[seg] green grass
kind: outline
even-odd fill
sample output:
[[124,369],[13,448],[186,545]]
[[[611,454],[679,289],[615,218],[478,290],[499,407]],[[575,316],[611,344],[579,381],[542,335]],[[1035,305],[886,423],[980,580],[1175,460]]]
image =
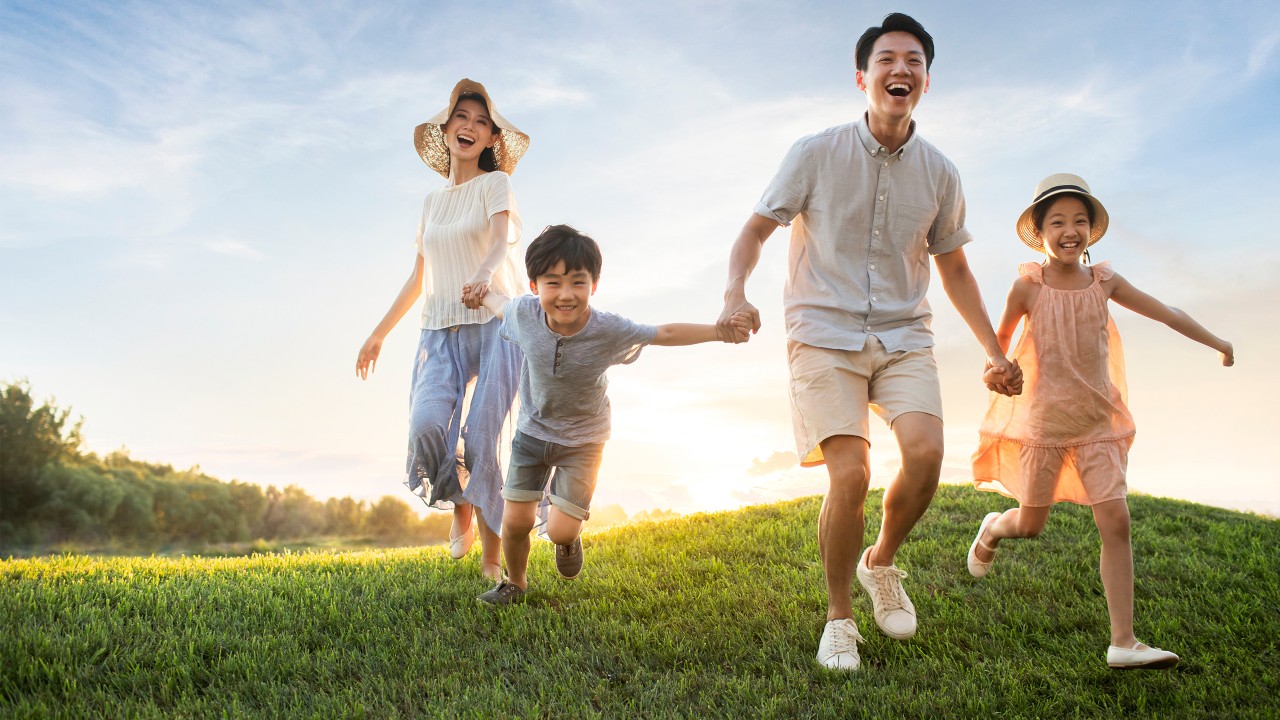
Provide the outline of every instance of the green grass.
[[[1058,507],[1041,538],[1002,545],[994,574],[979,582],[966,575],[963,557],[981,516],[1009,502],[965,487],[945,487],[898,557],[920,617],[920,632],[907,643],[890,640],[876,630],[865,593],[855,594],[856,617],[865,637],[862,670],[850,675],[822,672],[812,660],[826,609],[815,535],[818,498],[621,528],[587,536],[584,574],[572,583],[556,579],[549,544],[536,542],[526,605],[496,611],[473,600],[483,589],[476,554],[454,563],[441,548],[265,555],[247,558],[99,559],[76,556],[0,561],[0,716],[9,717],[502,717],[1276,717],[1280,712],[1280,522],[1162,498],[1132,497],[1138,637],[1181,654],[1184,662],[1173,671],[1117,672],[1106,669],[1107,617],[1097,569],[1098,538],[1087,508]],[[879,527],[879,493],[872,493],[867,525]]]

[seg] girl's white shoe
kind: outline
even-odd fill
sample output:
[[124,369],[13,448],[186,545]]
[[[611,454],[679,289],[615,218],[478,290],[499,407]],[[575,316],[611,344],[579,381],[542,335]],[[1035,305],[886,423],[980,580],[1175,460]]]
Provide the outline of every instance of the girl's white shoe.
[[1180,659],[1176,654],[1154,647],[1148,647],[1141,649],[1137,649],[1142,643],[1137,643],[1131,648],[1123,648],[1109,645],[1107,653],[1107,662],[1109,667],[1115,669],[1162,669],[1176,666]]
[[982,542],[981,538],[989,525],[1001,516],[1001,512],[991,512],[985,516],[969,549],[967,557],[967,567],[970,574],[976,578],[984,577],[989,571],[994,562],[994,554],[990,561],[982,562],[977,558],[976,551],[979,546],[993,553],[995,549]]

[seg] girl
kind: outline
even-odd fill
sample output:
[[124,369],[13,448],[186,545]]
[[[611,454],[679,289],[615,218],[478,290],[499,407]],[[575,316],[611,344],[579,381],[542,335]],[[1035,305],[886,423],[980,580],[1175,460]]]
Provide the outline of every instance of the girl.
[[429,506],[454,510],[450,538],[451,555],[457,560],[467,554],[478,530],[482,543],[481,571],[495,582],[501,578],[502,468],[499,440],[517,389],[522,358],[517,347],[498,338],[498,323],[486,308],[468,309],[458,302],[465,284],[480,298],[491,289],[513,297],[526,285],[509,253],[520,237],[520,220],[508,177],[529,145],[529,137],[500,115],[482,84],[464,78],[455,85],[447,107],[415,130],[415,145],[422,160],[450,182],[426,196],[416,238],[417,252],[411,274],[384,317],[359,351],[356,372],[363,379],[374,370],[385,337],[422,294],[421,333],[410,396],[410,429],[405,484]]
[[[1140,291],[1104,263],[1087,267],[1088,248],[1106,233],[1109,215],[1081,177],[1058,173],[1039,182],[1033,202],[1016,222],[1017,233],[1024,243],[1046,255],[1045,262],[1021,264],[996,335],[1006,351],[1021,318],[1027,318],[1014,358],[1022,367],[1025,393],[1015,396],[994,395],[981,428],[981,444],[972,458],[977,489],[996,491],[1019,500],[1019,507],[985,516],[967,554],[968,570],[975,578],[987,575],[995,559],[995,550],[1002,539],[1036,537],[1044,528],[1051,505],[1062,500],[1091,506],[1102,543],[1100,570],[1110,616],[1111,640],[1106,659],[1111,668],[1165,668],[1177,665],[1178,655],[1140,643],[1133,633],[1133,571],[1125,474],[1135,426],[1125,403],[1126,389],[1120,339],[1107,310],[1107,299],[1165,324],[1192,339],[1219,351],[1225,367],[1234,364],[1232,345],[1209,332],[1187,314]],[[989,388],[1001,380],[988,373]]]

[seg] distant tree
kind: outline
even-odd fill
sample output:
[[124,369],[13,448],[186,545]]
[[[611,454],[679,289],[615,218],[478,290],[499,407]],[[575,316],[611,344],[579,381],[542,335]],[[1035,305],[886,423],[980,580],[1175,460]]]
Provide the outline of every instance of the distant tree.
[[0,543],[14,538],[35,510],[47,501],[48,484],[40,482],[40,476],[46,466],[58,460],[75,456],[81,443],[79,420],[68,428],[67,423],[70,409],[61,410],[50,400],[36,407],[28,383],[21,381],[0,388]]
[[350,497],[339,498],[331,498],[325,502],[325,515],[326,519],[324,533],[333,536],[351,536],[359,534],[364,530],[365,515],[367,511],[366,503],[362,501],[357,501]]
[[369,513],[367,523],[367,530],[382,540],[397,540],[405,538],[408,534],[415,519],[412,510],[408,504],[393,496],[388,495],[383,497],[374,504]]

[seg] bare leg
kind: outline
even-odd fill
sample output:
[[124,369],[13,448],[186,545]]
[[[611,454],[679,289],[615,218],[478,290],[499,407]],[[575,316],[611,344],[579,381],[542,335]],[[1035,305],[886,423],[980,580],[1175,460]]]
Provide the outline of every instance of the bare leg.
[[521,588],[527,588],[527,568],[531,545],[530,534],[536,522],[537,501],[521,502],[506,500],[504,504],[503,524],[501,540],[502,549],[507,563],[508,581]]
[[876,543],[867,557],[871,567],[892,565],[897,551],[911,530],[927,509],[936,491],[939,479],[943,452],[943,425],[941,419],[927,413],[913,412],[904,414],[895,419],[892,427],[902,455],[902,468],[885,493],[883,503],[883,521]]
[[828,620],[852,617],[851,588],[862,546],[864,529],[864,508],[869,482],[869,446],[866,440],[857,436],[841,435],[826,439],[821,444],[830,479],[830,485],[821,509],[818,528],[820,553],[826,578],[828,601]]
[[1133,628],[1133,568],[1130,532],[1130,518],[1126,500],[1118,499],[1093,506],[1094,518],[1101,537],[1100,573],[1106,596],[1111,628],[1111,645],[1129,649],[1137,642]]
[[[991,562],[994,556],[994,550],[1002,539],[1019,538],[1032,538],[1037,536],[1043,531],[1050,512],[1051,506],[1041,507],[1019,507],[1006,510],[999,518],[986,528],[980,543],[974,552],[978,560],[985,563]],[[991,551],[984,548],[982,543],[993,549]]]
[[548,511],[547,536],[554,544],[567,545],[573,542],[581,532],[583,522],[563,512],[553,505]]
[[473,506],[468,503],[456,503],[453,510],[453,514],[452,525],[450,533],[450,537],[458,537],[467,532],[471,525],[473,518]]
[[502,538],[485,523],[481,512],[478,508],[474,511],[478,520],[477,524],[482,547],[481,564],[482,573],[490,579],[497,581],[501,579],[502,573]]

